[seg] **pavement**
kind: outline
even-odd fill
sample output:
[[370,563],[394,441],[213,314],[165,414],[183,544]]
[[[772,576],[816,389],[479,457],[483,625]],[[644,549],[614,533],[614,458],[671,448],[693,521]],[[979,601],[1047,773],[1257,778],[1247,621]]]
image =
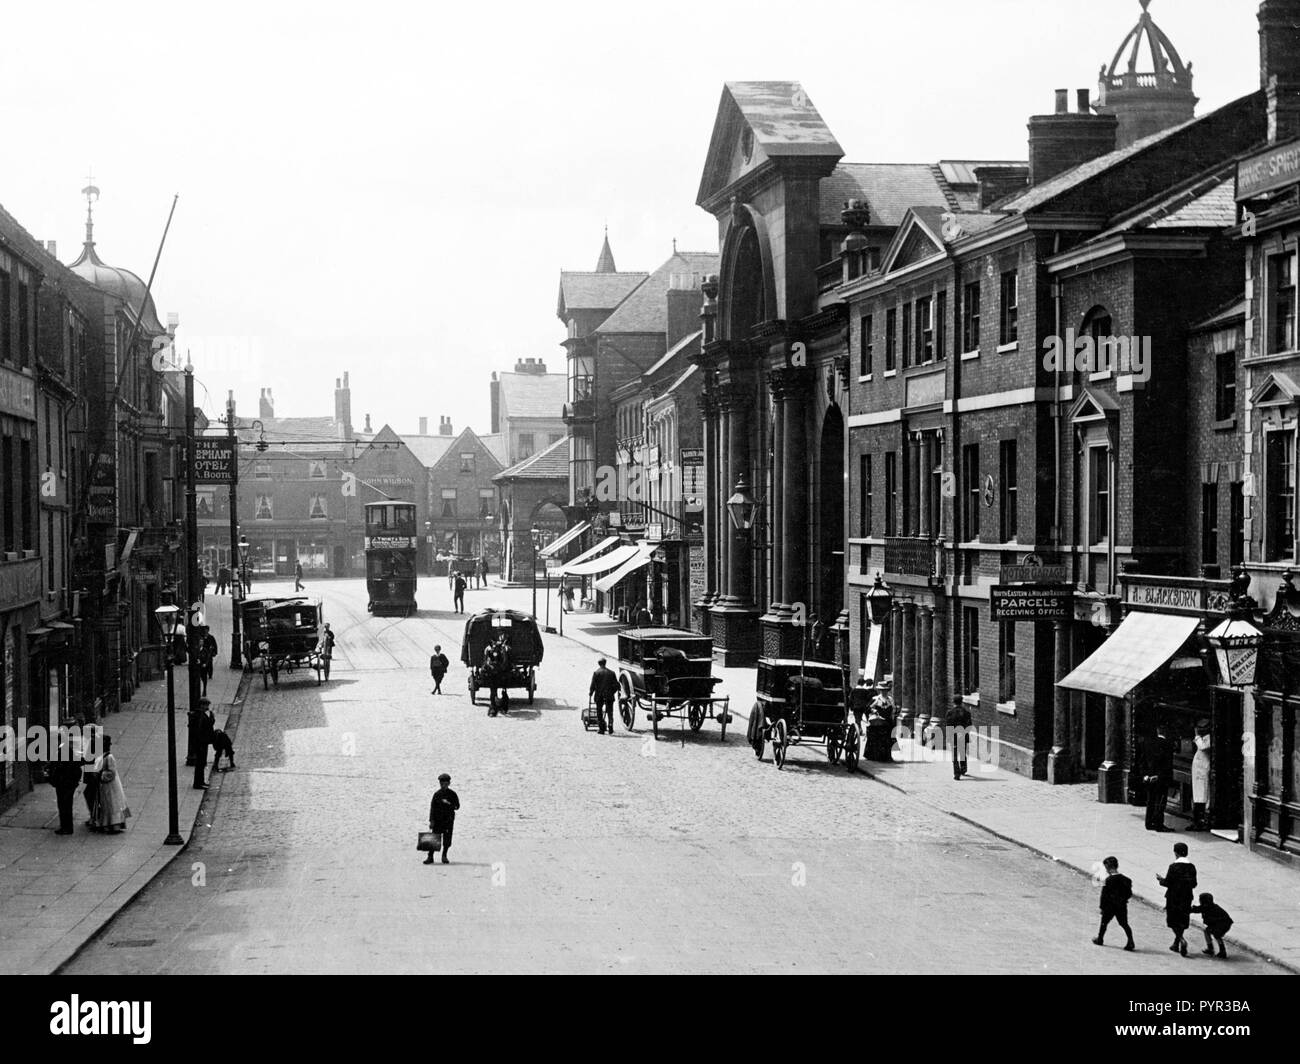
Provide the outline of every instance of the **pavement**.
[[[58,818],[53,788],[43,782],[0,815],[0,942],[0,974],[52,974],[180,853],[183,847],[164,843],[168,833],[166,677],[142,683],[118,713],[111,713],[101,722],[110,738],[131,813],[124,832],[112,836],[91,831],[84,826],[85,806],[79,790],[74,807],[75,835],[57,836]],[[228,715],[239,704],[241,671],[227,668],[230,639],[230,598],[208,595],[206,605],[207,620],[223,651],[207,689],[218,728],[225,728]],[[207,795],[217,790],[224,773],[217,773],[209,792],[192,789],[192,770],[184,766],[188,696],[186,669],[180,666],[175,675],[179,826],[181,835],[188,842]]]

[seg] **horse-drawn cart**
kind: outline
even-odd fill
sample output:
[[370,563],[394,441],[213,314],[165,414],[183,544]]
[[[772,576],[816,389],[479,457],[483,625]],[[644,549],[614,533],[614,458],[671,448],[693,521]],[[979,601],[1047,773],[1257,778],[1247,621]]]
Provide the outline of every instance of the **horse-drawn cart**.
[[319,602],[311,602],[304,595],[284,598],[266,597],[245,600],[240,604],[242,627],[244,667],[246,671],[256,668],[261,672],[265,688],[278,681],[281,672],[289,673],[299,668],[315,670],[318,685],[322,684],[328,670],[328,657],[322,641],[323,609]]
[[502,608],[487,608],[467,619],[462,646],[462,662],[469,668],[468,685],[472,704],[476,704],[476,691],[481,688],[489,688],[489,717],[508,710],[508,688],[526,689],[528,703],[533,704],[536,688],[536,671],[542,660],[544,649],[536,619],[528,613]]
[[859,730],[846,699],[844,672],[838,664],[792,659],[759,658],[755,703],[750,715],[748,737],[757,757],[762,760],[767,742],[771,743],[774,762],[779,769],[784,766],[790,746],[810,742],[824,744],[828,761],[835,765],[842,758],[849,771],[855,770],[859,759]]
[[654,735],[658,738],[660,721],[669,718],[681,718],[693,732],[698,732],[706,719],[715,719],[721,726],[720,738],[725,741],[726,728],[730,720],[728,696],[716,697],[713,689],[722,680],[712,675],[712,641],[709,637],[678,629],[649,627],[625,630],[619,634],[618,706],[621,719],[628,730],[633,728],[638,707],[650,719]]

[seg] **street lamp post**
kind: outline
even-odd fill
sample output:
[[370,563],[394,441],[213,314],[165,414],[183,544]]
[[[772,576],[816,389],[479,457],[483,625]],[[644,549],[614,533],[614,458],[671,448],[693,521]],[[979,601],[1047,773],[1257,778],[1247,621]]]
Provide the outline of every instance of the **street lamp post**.
[[532,613],[535,619],[537,615],[537,575],[536,564],[541,530],[535,525],[530,528],[530,535],[532,547]]
[[158,607],[155,612],[164,640],[164,656],[166,664],[167,686],[168,801],[169,831],[165,841],[166,845],[179,845],[184,843],[179,831],[179,817],[177,787],[175,707],[173,661],[174,637],[179,620],[180,610],[175,604],[167,604]]

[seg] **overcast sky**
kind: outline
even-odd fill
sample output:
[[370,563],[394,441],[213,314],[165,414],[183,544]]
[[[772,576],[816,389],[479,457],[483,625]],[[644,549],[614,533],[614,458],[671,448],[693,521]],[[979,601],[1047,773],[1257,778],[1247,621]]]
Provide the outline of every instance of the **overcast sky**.
[[[334,377],[351,371],[354,419],[413,432],[421,415],[487,431],[488,374],[531,355],[563,370],[556,294],[560,269],[593,269],[606,222],[619,269],[653,269],[669,256],[673,237],[684,250],[717,250],[714,223],[693,201],[724,80],[799,79],[852,162],[1025,158],[1026,119],[1052,109],[1055,87],[1090,87],[1140,13],[1139,0],[898,0],[602,3],[242,3],[196,6],[167,3],[54,3],[7,5],[0,45],[0,200],[37,238],[56,239],[64,262],[80,252],[88,168],[101,189],[94,232],[101,258],[147,277],[173,193],[181,196],[154,288],[159,315],[180,314],[182,345],[194,351],[201,400],[211,410],[233,386],[242,416],[254,416],[259,387],[272,387],[279,416],[332,415]],[[1257,3],[1252,0],[1154,0],[1150,11],[1194,70],[1201,114],[1258,87]]]

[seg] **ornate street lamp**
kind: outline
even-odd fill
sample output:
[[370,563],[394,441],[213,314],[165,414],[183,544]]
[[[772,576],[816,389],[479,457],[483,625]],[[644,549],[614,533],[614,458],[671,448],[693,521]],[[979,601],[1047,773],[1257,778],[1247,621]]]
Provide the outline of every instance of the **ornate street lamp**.
[[753,528],[757,513],[758,503],[750,491],[747,483],[746,474],[742,471],[735,486],[734,493],[725,503],[730,518],[736,530],[747,532]]
[[537,615],[537,574],[536,565],[542,531],[534,524],[530,529],[530,535],[532,547],[532,614],[535,619]]
[[184,843],[179,831],[179,818],[177,788],[176,757],[175,701],[173,663],[174,641],[180,618],[180,609],[174,604],[160,605],[154,612],[164,639],[164,657],[166,665],[167,685],[168,797],[169,832],[164,842],[168,845],[179,845]]
[[878,571],[873,586],[866,596],[873,626],[883,624],[888,615],[893,603],[893,591],[884,580],[882,573]]

